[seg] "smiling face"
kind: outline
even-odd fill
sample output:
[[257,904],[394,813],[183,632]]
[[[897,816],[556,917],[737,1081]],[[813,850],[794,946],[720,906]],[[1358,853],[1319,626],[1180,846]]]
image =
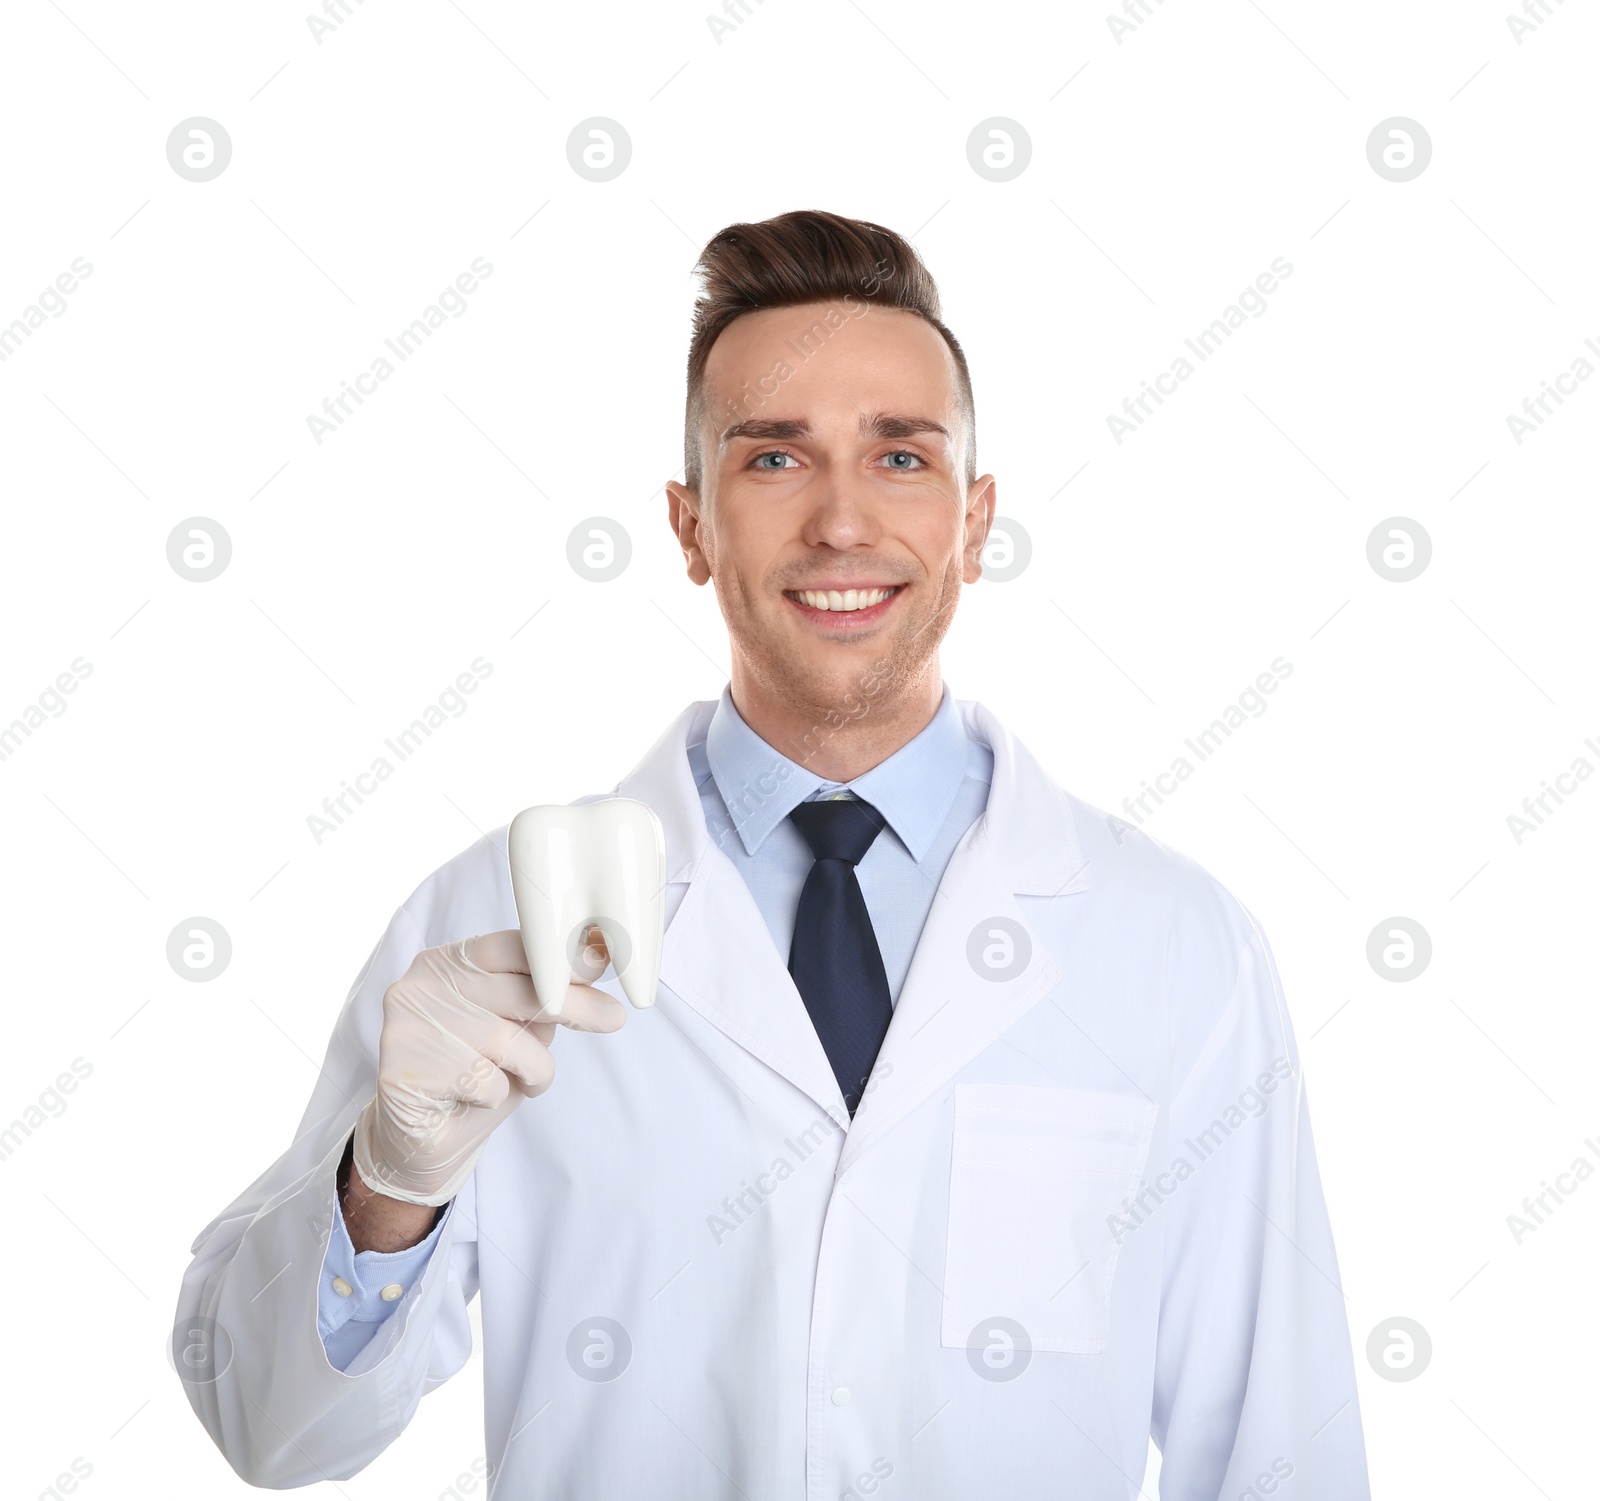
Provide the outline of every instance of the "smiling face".
[[866,699],[859,732],[830,736],[834,754],[809,757],[809,763],[830,778],[890,742],[903,743],[932,716],[942,690],[936,654],[962,590],[981,576],[980,552],[994,513],[994,479],[965,480],[969,435],[962,414],[954,359],[939,333],[913,312],[841,302],[761,310],[738,318],[717,338],[706,367],[701,442],[703,481],[698,491],[669,483],[669,514],[694,582],[713,581],[732,642],[734,700],[745,720],[779,748]]

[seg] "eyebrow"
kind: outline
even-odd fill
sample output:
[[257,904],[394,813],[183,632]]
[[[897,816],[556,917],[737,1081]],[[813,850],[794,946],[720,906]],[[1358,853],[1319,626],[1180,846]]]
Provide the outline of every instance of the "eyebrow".
[[720,440],[723,446],[736,439],[782,440],[808,438],[813,434],[809,423],[801,419],[779,419],[751,418],[732,425],[723,431]]
[[[942,424],[927,418],[880,412],[862,414],[858,426],[862,438],[894,439],[908,438],[922,434],[938,434],[948,440],[950,432]],[[722,446],[736,439],[777,440],[805,439],[814,435],[809,423],[803,419],[778,419],[757,417],[744,420],[729,427],[719,436]]]

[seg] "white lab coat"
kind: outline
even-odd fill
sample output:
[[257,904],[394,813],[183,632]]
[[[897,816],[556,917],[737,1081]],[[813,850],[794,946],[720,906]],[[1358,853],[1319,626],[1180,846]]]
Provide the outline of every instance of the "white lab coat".
[[452,1210],[426,1271],[345,1373],[328,1364],[316,1327],[317,1285],[331,1223],[336,1168],[359,1106],[373,1094],[382,993],[422,948],[516,924],[501,829],[440,868],[400,908],[348,997],[295,1145],[196,1239],[178,1310],[185,1321],[215,1320],[232,1349],[220,1378],[188,1388],[199,1416],[235,1469],[253,1483],[280,1488],[352,1475],[398,1438],[425,1392],[461,1368],[472,1346],[466,1305],[481,1293],[488,1461],[499,1497],[812,1501],[878,1495],[898,1501],[984,1496],[1122,1501],[1138,1493],[1152,1431],[1163,1452],[1162,1501],[1232,1501],[1239,1496],[1361,1501],[1369,1495],[1346,1320],[1288,1016],[1267,941],[1248,912],[1196,865],[1063,792],[981,704],[958,702],[965,725],[995,753],[989,806],[957,846],[921,938],[865,1099],[851,1123],[823,1049],[748,888],[708,834],[684,748],[704,736],[714,703],[691,704],[615,791],[651,803],[665,827],[670,900],[658,1003],[611,1036],[559,1035],[555,1086],[500,1127]]

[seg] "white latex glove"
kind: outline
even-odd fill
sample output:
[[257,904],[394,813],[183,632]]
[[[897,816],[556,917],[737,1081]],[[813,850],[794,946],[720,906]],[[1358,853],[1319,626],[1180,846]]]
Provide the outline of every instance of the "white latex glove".
[[[613,997],[574,980],[558,1017],[542,1021],[520,931],[505,930],[422,951],[384,994],[376,1094],[357,1118],[353,1146],[353,1164],[369,1187],[391,1198],[432,1207],[447,1203],[465,1182],[494,1129],[526,1098],[541,1094],[552,1082],[555,1063],[548,1048],[558,1025],[589,1032],[613,1032],[625,1024],[626,1008]],[[591,946],[602,957],[605,946],[597,930]]]

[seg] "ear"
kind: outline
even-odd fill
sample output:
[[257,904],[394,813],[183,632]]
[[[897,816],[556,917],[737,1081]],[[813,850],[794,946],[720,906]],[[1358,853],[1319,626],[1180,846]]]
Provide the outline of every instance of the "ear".
[[963,553],[963,580],[969,584],[977,582],[982,576],[982,551],[994,519],[996,506],[996,484],[993,475],[984,475],[977,480],[969,490],[964,518],[965,538]]
[[666,485],[669,523],[683,553],[689,578],[697,585],[703,585],[710,581],[711,572],[701,541],[700,499],[698,489],[670,480]]

